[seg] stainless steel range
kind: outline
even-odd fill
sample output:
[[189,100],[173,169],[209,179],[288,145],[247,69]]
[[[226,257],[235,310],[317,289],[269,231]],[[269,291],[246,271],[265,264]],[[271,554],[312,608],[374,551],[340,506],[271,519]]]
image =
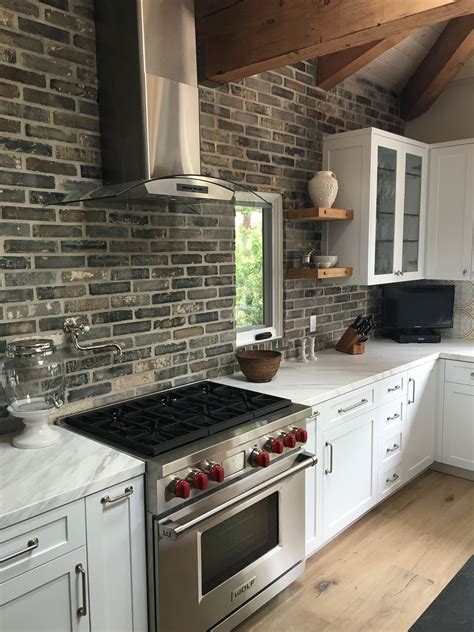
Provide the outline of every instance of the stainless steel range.
[[67,418],[65,423],[146,458],[148,531],[148,557],[151,615],[151,630],[162,632],[184,632],[229,631],[298,577],[304,571],[304,470],[316,464],[315,456],[305,452],[306,424],[312,410],[280,398],[206,381]]

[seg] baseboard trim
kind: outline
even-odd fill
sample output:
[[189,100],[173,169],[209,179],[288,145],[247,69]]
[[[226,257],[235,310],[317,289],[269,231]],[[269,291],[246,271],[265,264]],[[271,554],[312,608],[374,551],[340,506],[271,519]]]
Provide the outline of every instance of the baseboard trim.
[[441,463],[435,461],[430,467],[432,470],[446,474],[456,476],[467,480],[474,481],[474,472],[469,470],[446,464]]

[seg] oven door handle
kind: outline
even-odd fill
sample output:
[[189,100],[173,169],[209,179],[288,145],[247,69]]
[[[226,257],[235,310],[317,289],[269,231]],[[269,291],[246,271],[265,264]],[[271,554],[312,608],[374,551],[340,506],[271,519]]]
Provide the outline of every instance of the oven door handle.
[[160,537],[165,537],[174,540],[195,528],[200,524],[217,515],[239,504],[243,501],[273,486],[277,483],[317,464],[317,459],[314,455],[305,452],[299,455],[295,465],[275,476],[269,480],[265,481],[235,497],[183,524],[172,521],[159,523],[159,533]]

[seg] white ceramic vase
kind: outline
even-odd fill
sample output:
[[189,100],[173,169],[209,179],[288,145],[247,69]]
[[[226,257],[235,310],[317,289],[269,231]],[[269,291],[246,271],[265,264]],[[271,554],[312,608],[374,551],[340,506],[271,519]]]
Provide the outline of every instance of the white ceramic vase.
[[[12,416],[23,419],[24,428],[20,434],[13,436],[12,443],[16,448],[25,449],[34,449],[47,447],[56,443],[60,438],[60,434],[57,430],[53,428],[49,422],[49,415],[52,409],[36,410],[28,410],[28,407],[18,407],[8,406],[7,409]],[[35,404],[33,399],[33,405]]]
[[316,206],[328,208],[332,207],[338,192],[338,182],[334,173],[330,171],[318,171],[308,183],[308,189],[309,195],[315,207]]

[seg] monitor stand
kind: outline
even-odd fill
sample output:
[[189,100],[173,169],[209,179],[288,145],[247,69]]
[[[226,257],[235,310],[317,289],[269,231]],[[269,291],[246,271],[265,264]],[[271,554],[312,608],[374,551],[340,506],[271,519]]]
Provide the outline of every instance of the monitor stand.
[[388,336],[399,343],[438,343],[442,340],[440,334],[436,333],[434,329],[428,329],[417,328],[413,329],[405,329],[395,330],[388,333]]

